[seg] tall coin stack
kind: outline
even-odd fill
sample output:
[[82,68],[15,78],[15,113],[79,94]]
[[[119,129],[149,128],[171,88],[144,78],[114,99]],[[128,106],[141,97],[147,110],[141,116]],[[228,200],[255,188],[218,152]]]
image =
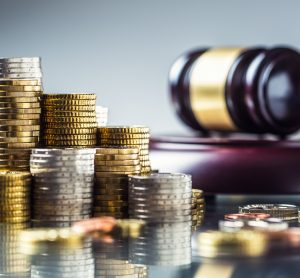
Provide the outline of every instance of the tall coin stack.
[[38,85],[42,85],[42,77],[41,58],[39,57],[21,57],[19,58],[0,58],[0,78],[15,79],[33,79],[38,81]]
[[148,127],[140,126],[118,126],[116,127],[110,126],[106,127],[102,127],[98,128],[99,144],[102,147],[121,147],[123,146],[132,147],[134,146],[139,148],[139,154],[140,162],[142,167],[141,172],[142,174],[146,174],[151,172],[151,167],[149,157],[149,147],[150,131]]
[[130,218],[142,219],[147,221],[148,224],[144,227],[140,236],[130,242],[130,257],[133,263],[138,264],[161,265],[182,265],[191,263],[191,248],[192,218],[191,214],[192,210],[192,184],[190,175],[178,174],[159,173],[157,174],[151,174],[147,176],[129,176],[129,212]]
[[67,226],[76,221],[91,217],[93,197],[94,177],[94,161],[95,149],[48,149],[33,149],[30,161],[30,169],[34,178],[33,199],[33,219],[37,226],[47,226],[56,227]]
[[0,192],[1,196],[0,209],[0,222],[5,223],[25,223],[30,221],[30,213],[31,215],[30,206],[30,197],[31,181],[31,177],[30,172],[17,172],[1,170],[0,173],[0,186],[1,184]]
[[29,171],[29,161],[31,150],[31,148],[35,148],[39,144],[40,128],[40,116],[41,112],[40,103],[40,97],[42,93],[42,89],[37,80],[0,79],[0,154],[1,158],[0,163],[0,168],[4,169],[19,170],[25,170]]
[[205,208],[205,203],[203,191],[198,189],[192,189],[192,230],[194,231],[202,224],[204,220]]
[[141,168],[139,160],[139,149],[135,147],[125,147],[123,148],[97,148],[95,158],[95,177],[94,200],[94,205],[93,212],[94,216],[111,216],[117,218],[128,218],[128,174],[140,174]]
[[108,118],[108,108],[106,107],[100,106],[96,106],[96,110],[97,126],[100,127],[107,126]]
[[42,123],[43,129],[42,138],[45,146],[68,147],[91,147],[96,145],[97,122],[96,119],[96,94],[44,94],[42,101]]
[[27,278],[30,273],[30,259],[25,255],[20,253],[18,246],[19,235],[22,230],[29,228],[29,223],[20,223],[12,224],[2,223],[0,226],[0,243],[1,249],[0,272],[0,277],[10,277]]

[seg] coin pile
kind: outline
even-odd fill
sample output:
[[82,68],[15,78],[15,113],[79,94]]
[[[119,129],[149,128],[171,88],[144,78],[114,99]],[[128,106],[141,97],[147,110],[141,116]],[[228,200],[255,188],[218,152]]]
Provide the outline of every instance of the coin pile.
[[31,177],[30,172],[26,172],[10,171],[0,170],[0,186],[1,184],[0,192],[1,196],[0,209],[0,222],[5,223],[22,223],[30,221],[30,197]]
[[148,127],[140,126],[109,126],[107,127],[102,127],[98,128],[98,145],[102,147],[119,147],[123,146],[132,147],[134,146],[139,148],[139,154],[140,162],[142,167],[141,172],[142,174],[151,173],[151,167],[149,157],[149,145],[150,131]]
[[204,198],[203,191],[198,189],[192,189],[192,228],[193,232],[195,230],[203,223],[205,211],[205,202]]
[[97,148],[95,156],[95,176],[94,199],[93,216],[112,216],[116,218],[128,218],[128,174],[140,174],[141,168],[139,160],[139,149],[135,147],[121,147],[119,148]]
[[35,256],[32,258],[31,273],[31,278],[54,278],[58,277],[71,278],[80,278],[85,277],[90,278],[94,278],[95,270],[94,271],[95,265],[92,248],[92,244],[90,239],[85,239],[80,247],[72,248],[67,245],[61,244],[57,245],[48,252],[44,252]]
[[96,106],[96,110],[97,126],[100,127],[107,126],[108,118],[108,108],[106,107],[100,106]]
[[96,117],[96,94],[44,94],[42,101],[42,137],[44,146],[69,147],[91,147],[96,145],[97,124]]
[[141,235],[134,239],[130,239],[129,256],[130,260],[135,264],[155,265],[172,266],[177,266],[186,265],[191,263],[191,240],[192,230],[191,232],[192,224],[190,220],[185,222],[171,223],[149,224],[144,227]]
[[94,179],[94,161],[95,149],[55,149],[33,149],[30,161],[30,170],[34,178],[34,184],[32,197],[33,199],[33,218],[38,225],[42,226],[51,225],[54,227],[63,226],[65,223],[70,224],[75,221],[89,218],[92,210]]
[[251,205],[247,205],[239,207],[239,212],[242,213],[262,213],[269,214],[271,218],[272,217],[278,218],[280,219],[289,221],[290,220],[298,220],[298,215],[299,207],[294,205],[284,204],[249,204]]
[[17,278],[27,277],[30,272],[30,259],[25,255],[20,253],[18,247],[18,241],[19,233],[23,230],[29,228],[29,223],[22,223],[12,224],[2,223],[0,226],[0,245],[1,249],[0,272],[0,276],[3,277],[19,277]]
[[0,78],[19,79],[34,79],[38,81],[38,84],[42,86],[42,77],[41,58],[39,57],[21,57],[19,58],[0,58]]
[[184,174],[159,173],[157,174],[151,174],[147,176],[129,176],[129,214],[131,218],[146,220],[152,223],[178,222],[191,221],[192,203],[191,205],[192,191],[192,185],[191,176]]
[[29,170],[29,160],[31,149],[38,145],[40,133],[40,116],[41,112],[40,103],[40,97],[42,93],[42,89],[37,80],[0,79],[0,157],[0,168],[4,169],[19,170]]

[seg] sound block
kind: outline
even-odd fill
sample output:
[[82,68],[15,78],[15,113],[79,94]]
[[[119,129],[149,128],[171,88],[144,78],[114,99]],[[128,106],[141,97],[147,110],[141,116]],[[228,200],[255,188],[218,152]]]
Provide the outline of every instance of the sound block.
[[150,147],[150,156],[153,169],[157,169],[161,172],[180,172],[192,175],[193,183],[193,187],[201,189],[210,194],[300,194],[300,142],[289,140],[230,138],[212,138],[189,136],[155,136],[151,138]]

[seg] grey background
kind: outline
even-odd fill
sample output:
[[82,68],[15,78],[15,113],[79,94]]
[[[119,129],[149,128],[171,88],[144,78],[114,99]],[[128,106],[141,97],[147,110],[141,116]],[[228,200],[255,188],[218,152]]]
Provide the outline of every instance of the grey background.
[[184,51],[198,46],[237,45],[245,45],[262,44],[269,45],[285,43],[296,47],[300,45],[299,26],[300,28],[299,1],[254,0],[250,1],[235,0],[223,1],[153,0],[149,1],[137,0],[81,0],[18,0],[0,0],[0,56],[41,56],[43,60],[44,81],[46,92],[95,92],[98,96],[98,105],[108,106],[110,110],[110,124],[142,124],[149,125],[154,133],[161,133],[185,131],[184,127],[176,117],[172,109],[167,89],[167,77],[170,66],[176,57]]

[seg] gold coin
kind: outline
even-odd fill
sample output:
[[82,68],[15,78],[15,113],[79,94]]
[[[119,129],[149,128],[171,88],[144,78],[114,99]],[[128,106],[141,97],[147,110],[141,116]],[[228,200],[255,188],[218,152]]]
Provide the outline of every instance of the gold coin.
[[48,123],[43,125],[46,129],[50,128],[51,129],[59,129],[57,128],[66,129],[82,129],[80,128],[87,129],[94,128],[98,125],[95,123]]
[[116,171],[112,172],[110,171],[104,172],[106,171],[102,171],[100,172],[95,172],[95,176],[98,177],[106,177],[117,176],[121,176],[136,175],[140,174],[140,171]]
[[76,129],[68,128],[62,129],[58,128],[54,129],[56,128],[50,129],[52,128],[48,128],[44,130],[44,134],[51,135],[71,135],[88,134],[96,134],[96,128],[82,128]]
[[100,134],[105,133],[149,133],[150,131],[151,130],[147,127],[143,126],[108,126],[106,127],[102,127],[98,128],[98,130]]
[[38,136],[40,135],[40,131],[23,131],[25,132],[19,131],[10,132],[8,131],[0,131],[0,137],[27,137]]
[[41,112],[41,108],[32,108],[34,109],[26,108],[15,109],[7,108],[0,108],[0,113],[11,113],[28,114],[40,114]]
[[137,154],[102,154],[96,153],[95,156],[95,160],[135,160],[139,159],[139,155]]
[[9,180],[15,181],[18,180],[22,180],[26,179],[31,178],[31,176],[30,172],[26,172],[10,171],[0,171],[0,181]]
[[96,188],[98,187],[94,188],[94,193],[95,195],[99,194],[104,195],[114,195],[127,194],[128,196],[128,188],[126,187],[114,189],[113,187],[113,189],[103,188]]
[[44,137],[44,139],[50,140],[54,139],[52,140],[96,140],[96,134],[89,134],[71,135],[53,135],[45,134]]
[[35,120],[39,120],[40,118],[40,114],[15,114],[1,113],[0,111],[0,120],[7,119],[15,119],[13,120],[22,119]]
[[43,120],[45,124],[50,123],[96,123],[96,117],[44,117],[43,115]]
[[30,103],[39,102],[39,98],[37,97],[10,97],[4,96],[6,97],[0,97],[0,103]]
[[37,143],[21,143],[18,142],[14,143],[5,143],[7,144],[7,148],[33,148],[37,147]]
[[15,97],[13,98],[20,97],[40,97],[42,94],[42,92],[33,92],[27,91],[29,92],[24,92],[16,91],[18,92],[8,91],[1,91],[0,89],[0,95],[1,99],[3,97]]
[[129,147],[131,148],[126,147],[122,147],[116,148],[117,147],[113,148],[96,148],[96,154],[108,154],[106,155],[115,154],[127,154],[137,154],[139,153],[139,149],[135,147]]
[[3,121],[1,118],[0,123],[2,125],[24,125],[28,126],[33,125],[39,125],[40,121],[38,120],[26,120],[22,119],[18,120],[20,119],[14,120],[15,119],[11,120],[10,119],[6,120],[4,119]]
[[96,117],[96,112],[74,111],[58,111],[54,113],[52,112],[48,112],[48,111],[44,113],[45,118],[46,117]]
[[20,85],[0,85],[0,90],[9,91],[42,91],[42,87],[40,86],[36,86]]
[[67,100],[72,99],[76,100],[78,99],[95,100],[96,98],[96,94],[78,93],[80,94],[44,94],[44,98],[47,99],[65,99]]
[[95,195],[94,198],[94,200],[103,201],[115,201],[119,200],[120,201],[124,201],[128,202],[128,196],[126,195]]
[[74,106],[76,105],[71,106],[73,105],[66,106],[68,105],[59,105],[61,106],[55,105],[57,106],[51,105],[43,105],[43,106],[44,111],[79,111],[94,112],[95,110],[95,106],[91,105],[87,106],[80,105]]
[[96,105],[96,100],[85,100],[79,99],[81,100],[69,99],[48,99],[46,98],[42,100],[44,105],[49,106],[87,106],[91,106]]
[[11,210],[9,211],[0,211],[0,218],[3,217],[13,217],[18,216],[16,217],[21,216],[29,216],[30,214],[30,210]]
[[96,165],[95,167],[95,171],[114,172],[114,171],[121,172],[119,171],[130,172],[128,171],[133,172],[139,171],[141,170],[141,166],[140,165],[128,166],[106,166]]
[[5,85],[20,86],[25,86],[23,85],[30,86],[36,86],[38,85],[38,81],[34,79],[18,79],[20,80],[14,79],[1,79],[0,82],[1,85]]
[[130,134],[132,133],[120,133],[102,134],[100,133],[101,140],[102,139],[109,139],[118,140],[123,139],[121,140],[132,139],[148,139],[150,138],[150,134],[146,133],[142,133],[140,134],[136,133]]
[[13,108],[20,109],[27,109],[40,108],[40,103],[36,102],[30,103],[12,103],[0,102],[0,108],[10,108],[15,109]]
[[110,161],[102,160],[96,160],[95,163],[96,166],[135,166],[140,164],[139,160],[137,159],[135,160],[114,160]]
[[37,143],[39,140],[39,138],[35,136],[36,137],[0,137],[0,142],[15,143]]
[[104,139],[100,137],[100,143],[109,144],[114,144],[127,145],[125,144],[134,145],[140,145],[149,144],[149,139],[118,139]]
[[0,131],[7,131],[11,132],[20,131],[24,132],[31,131],[39,131],[40,129],[40,125],[31,125],[25,126],[27,125],[21,126],[16,125],[12,126],[2,125],[0,123]]
[[101,202],[101,206],[105,206],[106,207],[110,206],[114,207],[123,206],[128,206],[128,202],[126,200],[126,202],[122,200],[102,200]]
[[30,216],[0,216],[0,220],[1,222],[10,223],[19,223],[26,222],[30,221]]
[[[108,207],[110,206],[104,207],[98,206],[94,206],[93,209],[94,212],[109,212],[113,213],[118,212],[116,213],[123,212],[127,212],[128,209],[127,206],[118,207],[120,206],[113,207],[113,206]],[[100,203],[101,205],[101,202]]]
[[96,140],[68,140],[64,141],[54,140],[49,140],[45,139],[44,142],[46,145],[47,146],[82,146],[95,146],[96,144]]

